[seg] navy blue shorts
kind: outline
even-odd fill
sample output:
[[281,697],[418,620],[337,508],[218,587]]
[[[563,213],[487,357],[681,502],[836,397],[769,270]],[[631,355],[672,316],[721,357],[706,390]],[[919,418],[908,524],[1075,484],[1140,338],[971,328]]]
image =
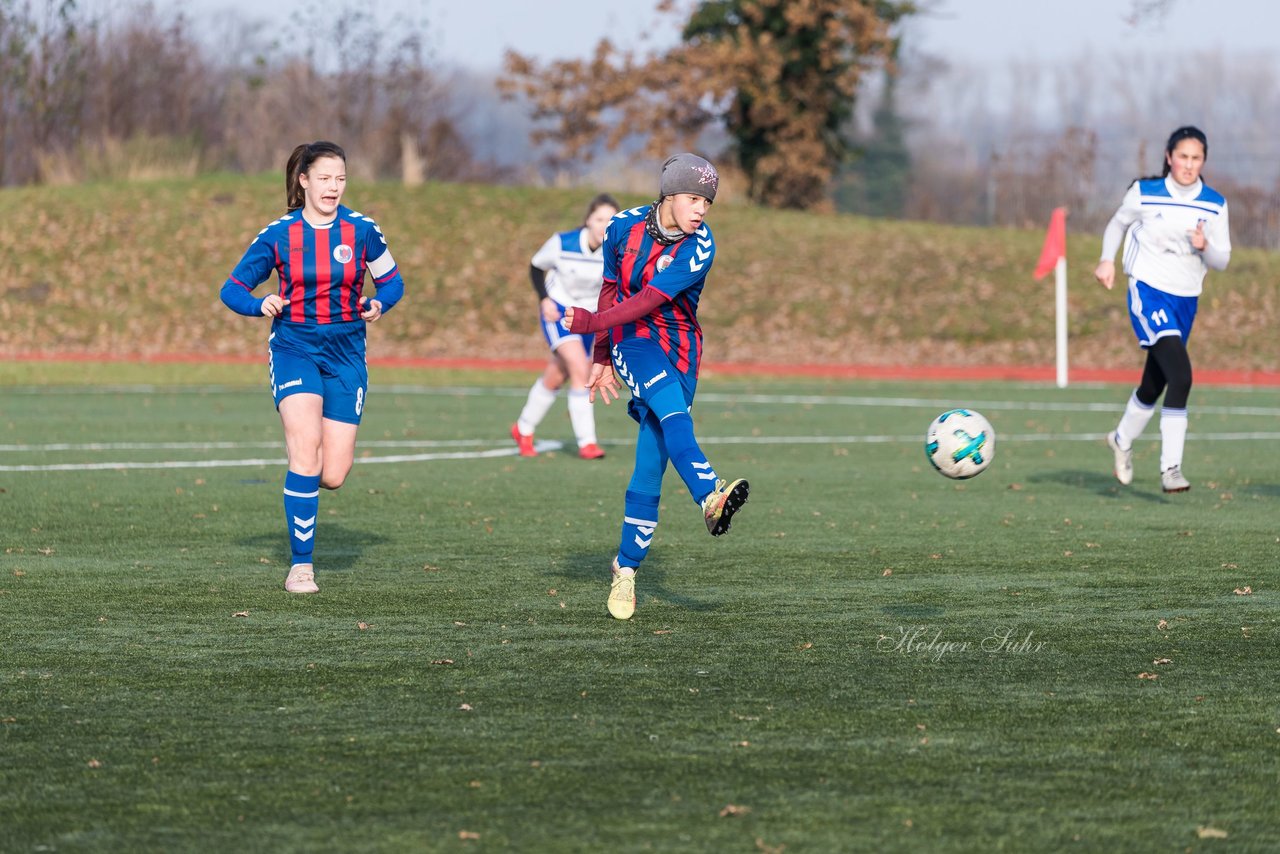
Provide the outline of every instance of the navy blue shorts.
[[276,318],[269,341],[271,389],[277,409],[285,397],[300,393],[319,394],[323,399],[323,418],[358,425],[362,416],[368,384],[366,356],[366,322],[362,320],[325,324],[304,324],[285,321]]

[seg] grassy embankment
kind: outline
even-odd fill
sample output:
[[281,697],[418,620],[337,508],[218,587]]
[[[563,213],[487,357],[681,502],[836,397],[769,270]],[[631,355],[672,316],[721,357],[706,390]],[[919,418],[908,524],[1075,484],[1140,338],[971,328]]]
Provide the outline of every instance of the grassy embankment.
[[[1042,231],[964,228],[846,216],[768,211],[730,202],[717,207],[709,220],[718,242],[717,262],[700,307],[709,361],[909,365],[1050,365],[1053,361],[1053,281],[1031,279]],[[261,352],[265,328],[221,307],[218,287],[257,231],[280,212],[279,178],[210,176],[194,180],[5,190],[0,197],[17,224],[0,235],[0,251],[10,261],[0,287],[0,356],[39,352],[155,355],[160,353],[249,354]],[[577,222],[587,191],[435,184],[417,188],[354,182],[345,200],[379,219],[409,286],[406,301],[371,333],[371,357],[540,357],[543,350],[531,319],[533,302],[526,275],[529,258],[549,233]],[[1192,343],[1197,369],[1275,371],[1280,365],[1273,348],[1256,345],[1280,320],[1280,256],[1257,250],[1236,250],[1229,272],[1211,275]],[[1119,368],[1139,365],[1121,291],[1105,292],[1090,277],[1100,244],[1097,235],[1069,236],[1072,367]]]

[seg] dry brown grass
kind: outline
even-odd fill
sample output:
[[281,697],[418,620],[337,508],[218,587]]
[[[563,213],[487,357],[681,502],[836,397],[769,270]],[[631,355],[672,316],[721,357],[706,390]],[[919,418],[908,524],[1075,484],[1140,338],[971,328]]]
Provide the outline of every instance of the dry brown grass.
[[[708,360],[789,364],[972,365],[1050,365],[1053,361],[1053,281],[1031,279],[1042,236],[1038,231],[962,228],[842,216],[773,211],[724,203],[709,218],[718,242],[717,261],[700,306]],[[0,277],[0,356],[34,352],[151,355],[170,353],[251,354],[263,352],[267,324],[233,314],[219,303],[218,289],[256,232],[279,213],[282,194],[277,177],[235,178],[225,176],[135,184],[119,183],[6,190],[0,196],[15,226],[0,233],[0,251],[9,262]],[[371,332],[371,356],[540,358],[543,352],[527,277],[528,259],[550,232],[573,226],[590,191],[434,184],[411,188],[356,182],[346,201],[379,219],[408,284],[406,300]],[[1229,272],[1210,275],[1191,347],[1198,368],[1275,371],[1280,365],[1268,334],[1280,321],[1280,256],[1257,250],[1237,250]],[[1121,291],[1106,292],[1090,278],[1100,241],[1093,235],[1070,236],[1072,367],[1109,368],[1139,365]]]

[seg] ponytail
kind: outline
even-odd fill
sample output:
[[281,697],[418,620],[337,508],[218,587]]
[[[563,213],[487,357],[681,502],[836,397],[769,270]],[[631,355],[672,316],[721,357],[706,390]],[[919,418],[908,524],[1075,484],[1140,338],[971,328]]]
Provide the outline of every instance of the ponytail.
[[315,160],[321,157],[335,157],[346,163],[346,155],[342,148],[335,143],[326,141],[318,141],[299,145],[294,149],[288,159],[285,171],[286,195],[286,209],[290,211],[304,207],[304,191],[301,185],[300,176],[308,172]]

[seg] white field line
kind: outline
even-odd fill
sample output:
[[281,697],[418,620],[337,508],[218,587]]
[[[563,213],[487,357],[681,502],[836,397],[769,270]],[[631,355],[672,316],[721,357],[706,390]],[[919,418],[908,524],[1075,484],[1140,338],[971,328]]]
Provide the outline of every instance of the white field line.
[[[488,439],[439,440],[362,440],[357,447],[365,449],[455,448],[459,450],[357,457],[355,461],[361,465],[502,458],[516,455],[518,449],[504,441]],[[704,402],[788,406],[839,406],[941,410],[958,403],[931,398],[819,395],[704,393],[698,397]],[[139,451],[179,450],[200,451],[281,448],[281,441],[249,442],[141,442],[0,444],[0,453]],[[283,455],[272,458],[85,462],[27,465],[0,465],[0,472],[30,472],[148,469],[188,469],[277,466],[287,462]],[[703,437],[698,440],[703,445],[807,445],[912,444],[922,442],[923,434],[906,435],[744,436]],[[132,385],[70,389],[15,389],[9,391],[50,394],[199,394],[246,393],[244,386],[167,387]],[[1122,411],[1124,402],[1098,403],[1057,401],[966,401],[965,407],[978,410],[1097,412]],[[438,387],[394,385],[373,387],[375,391],[400,395],[524,397],[527,390],[489,387]],[[1000,433],[1001,443],[1099,441],[1106,435],[1101,433]],[[1191,433],[1188,438],[1200,441],[1273,441],[1280,437],[1278,432]],[[1196,413],[1276,417],[1280,408],[1251,406],[1196,406]],[[564,445],[556,441],[538,441],[540,451],[560,450]],[[621,447],[632,446],[633,442],[615,441],[604,444]]]
[[[162,469],[198,469],[279,466],[288,461],[282,456],[277,458],[260,458],[213,460],[123,461],[21,465],[0,465],[0,472],[33,472]],[[923,441],[923,435],[868,435],[832,436],[740,436],[706,437],[699,440],[701,445],[819,445],[918,444]],[[491,459],[515,456],[518,450],[512,446],[477,450],[357,457],[355,463],[362,465],[393,464],[455,460]],[[1001,444],[1026,442],[1100,442],[1106,433],[1027,433],[998,436]],[[1234,432],[1230,433],[1192,433],[1187,438],[1199,441],[1274,441],[1280,439],[1280,432]],[[540,452],[562,450],[563,442],[539,440],[535,445]],[[209,443],[209,448],[232,449],[239,447],[258,447],[261,443]],[[167,448],[166,443],[129,443],[129,449],[143,450]],[[394,440],[379,442],[382,447],[418,447],[412,440],[400,443]],[[489,440],[458,441],[447,444],[479,446],[490,444]],[[611,447],[627,447],[635,443],[621,441],[603,442]],[[43,446],[5,446],[20,450],[41,450]],[[195,450],[202,449],[201,443],[182,443]],[[92,446],[80,446],[84,450],[99,450]]]

